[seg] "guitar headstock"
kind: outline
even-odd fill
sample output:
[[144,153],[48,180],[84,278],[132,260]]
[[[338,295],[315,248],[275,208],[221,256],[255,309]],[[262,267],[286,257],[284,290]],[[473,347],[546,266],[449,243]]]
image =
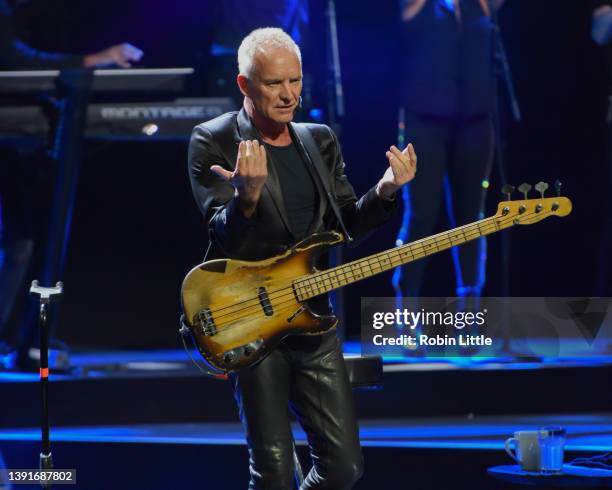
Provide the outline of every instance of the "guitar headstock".
[[[510,200],[510,194],[515,188],[511,186],[504,186],[502,192],[508,195],[508,200],[499,203],[495,217],[499,224],[503,226],[532,224],[542,220],[550,216],[556,216],[563,217],[569,215],[572,209],[572,204],[569,198],[558,195],[555,197],[544,197],[544,193],[548,186],[545,182],[539,182],[535,187],[541,194],[540,198],[529,199],[527,196],[532,187],[527,184],[521,184],[518,189],[524,194],[524,199],[516,200]],[[561,184],[558,180],[555,185],[558,194],[560,194]]]

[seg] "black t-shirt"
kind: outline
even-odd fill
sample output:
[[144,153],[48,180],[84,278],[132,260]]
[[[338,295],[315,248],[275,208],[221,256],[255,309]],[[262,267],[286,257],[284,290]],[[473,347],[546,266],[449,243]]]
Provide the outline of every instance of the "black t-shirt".
[[299,241],[306,237],[314,216],[316,206],[315,197],[315,189],[312,177],[294,144],[281,147],[266,144],[267,149],[272,158],[272,163],[277,173],[291,230],[296,240]]

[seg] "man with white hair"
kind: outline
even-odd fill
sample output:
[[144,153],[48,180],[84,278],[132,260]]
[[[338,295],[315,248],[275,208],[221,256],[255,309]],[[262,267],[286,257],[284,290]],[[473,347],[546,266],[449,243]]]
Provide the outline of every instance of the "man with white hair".
[[[395,192],[415,176],[416,155],[411,145],[401,151],[393,145],[386,154],[389,165],[378,183],[358,200],[344,173],[344,164],[336,136],[326,125],[291,123],[299,106],[302,83],[301,54],[295,42],[279,28],[256,29],[243,40],[238,52],[239,70],[237,82],[244,97],[243,110],[226,114],[194,128],[189,149],[189,171],[194,196],[208,224],[210,240],[208,258],[229,258],[245,260],[259,260],[277,255],[312,233],[333,229],[346,230],[353,237],[362,236],[387,220],[395,206]],[[308,436],[313,465],[301,489],[350,489],[362,472],[362,458],[351,390],[338,338],[334,331],[314,336],[292,336],[283,340],[262,362],[232,374],[236,399],[247,436],[250,458],[250,489],[293,489],[293,444],[288,407],[292,409]],[[312,307],[323,313],[329,312],[328,297],[321,297]]]

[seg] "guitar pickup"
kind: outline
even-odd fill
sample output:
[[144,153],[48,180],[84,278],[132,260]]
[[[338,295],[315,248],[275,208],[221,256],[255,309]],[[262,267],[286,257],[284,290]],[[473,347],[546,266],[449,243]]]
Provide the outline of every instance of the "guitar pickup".
[[204,308],[198,312],[197,317],[197,321],[200,325],[203,334],[209,336],[213,336],[217,334],[217,328],[215,324],[213,319],[212,314],[209,308]]
[[258,297],[262,308],[266,316],[273,316],[273,308],[272,306],[266,290],[264,287],[259,287],[258,292]]

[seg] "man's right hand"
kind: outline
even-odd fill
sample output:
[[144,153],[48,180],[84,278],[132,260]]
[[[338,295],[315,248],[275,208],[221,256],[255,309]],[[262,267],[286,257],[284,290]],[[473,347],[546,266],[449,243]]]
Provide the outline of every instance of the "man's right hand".
[[238,148],[238,154],[234,172],[231,172],[218,165],[214,165],[209,168],[220,177],[230,182],[235,187],[235,196],[244,215],[248,218],[252,216],[254,212],[260,197],[262,189],[267,179],[267,161],[265,147],[256,140],[249,140],[245,141],[241,141]]

